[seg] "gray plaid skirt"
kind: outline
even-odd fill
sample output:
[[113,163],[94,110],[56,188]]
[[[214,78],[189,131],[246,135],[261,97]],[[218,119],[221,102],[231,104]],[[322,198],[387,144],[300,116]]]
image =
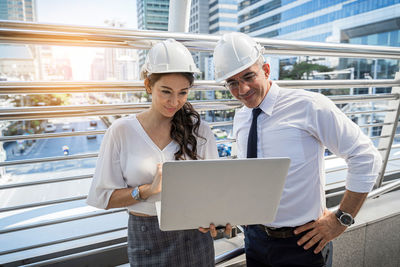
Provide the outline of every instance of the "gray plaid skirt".
[[214,266],[214,250],[213,241],[209,233],[204,234],[197,230],[167,231],[160,231],[157,216],[147,217],[134,216],[130,213],[128,225],[128,257],[131,266],[194,266],[198,267],[207,266]]

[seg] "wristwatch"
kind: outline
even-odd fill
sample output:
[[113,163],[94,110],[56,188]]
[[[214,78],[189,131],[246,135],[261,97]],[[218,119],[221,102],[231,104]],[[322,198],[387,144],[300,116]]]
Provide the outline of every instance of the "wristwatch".
[[355,223],[354,219],[351,214],[344,212],[339,209],[338,209],[335,215],[337,215],[336,216],[338,220],[342,225],[348,227]]
[[143,201],[145,200],[140,197],[140,193],[139,186],[136,186],[133,190],[131,194],[131,195],[135,200],[139,201]]

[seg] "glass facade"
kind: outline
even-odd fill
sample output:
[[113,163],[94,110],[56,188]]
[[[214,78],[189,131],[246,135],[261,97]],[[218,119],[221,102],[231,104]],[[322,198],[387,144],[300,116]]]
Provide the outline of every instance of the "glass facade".
[[228,32],[237,31],[237,14],[238,0],[218,0],[212,1],[209,2],[209,34],[223,34],[224,32]]
[[138,25],[138,29],[155,30],[168,30],[169,0],[138,0],[137,3]]
[[[343,0],[312,0],[306,1],[284,0],[244,0],[239,3],[239,15],[238,19],[239,25],[239,31],[258,37],[287,39],[307,41],[325,42],[330,39],[336,42],[364,45],[391,46],[400,47],[400,15],[393,11],[399,8],[400,0],[357,0],[353,1]],[[400,66],[400,60],[342,58],[337,62],[326,63],[337,69],[348,69],[353,68],[354,79],[393,79]],[[390,88],[354,88],[354,94],[383,93],[390,92]],[[348,78],[348,75],[341,78]]]
[[[340,61],[341,68],[349,68],[354,67],[355,71],[354,76],[355,79],[363,79],[367,78],[380,79],[394,79],[396,73],[400,67],[400,60],[374,59],[349,59],[345,58]],[[347,41],[351,44],[371,45],[388,46],[393,46],[400,47],[400,30],[395,30],[386,32],[376,33],[368,35],[351,38]],[[355,88],[355,94],[368,94],[368,88]],[[375,93],[390,93],[390,88],[374,88]]]
[[377,33],[369,35],[351,38],[349,39],[349,43],[354,44],[372,45],[387,46],[395,46],[400,47],[400,30],[393,30],[395,31]]
[[[343,5],[336,8],[332,8],[332,12],[318,16],[277,29],[277,35],[282,35],[315,26],[352,16],[400,3],[400,0],[392,0],[378,1],[374,0],[354,1],[350,2],[346,0],[314,0],[289,9],[272,16],[266,18],[240,28],[240,32],[249,33],[267,27],[294,19],[315,12],[335,6],[339,4]],[[289,0],[287,1],[271,1],[266,4],[247,13],[239,16],[239,23],[270,11],[293,2],[293,0]],[[274,37],[276,33],[274,29]],[[265,33],[267,36],[269,33]]]
[[35,21],[36,17],[35,10],[35,1],[33,0],[0,0],[0,20],[8,20],[31,21]]

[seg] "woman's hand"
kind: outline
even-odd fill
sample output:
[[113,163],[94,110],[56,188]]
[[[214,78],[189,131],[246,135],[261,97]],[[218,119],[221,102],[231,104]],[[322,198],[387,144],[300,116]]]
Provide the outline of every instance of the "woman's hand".
[[[217,235],[219,230],[218,231],[213,223],[211,223],[209,227],[210,228],[207,228],[199,227],[198,230],[203,233],[211,232],[210,233],[210,234],[214,239]],[[226,225],[223,233],[224,237],[230,237],[232,232],[232,227],[228,222]]]
[[139,187],[140,194],[141,198],[146,199],[151,196],[154,195],[155,195],[161,192],[162,178],[162,164],[160,163],[161,164],[157,164],[157,171],[152,183],[150,184],[144,184],[140,186]]

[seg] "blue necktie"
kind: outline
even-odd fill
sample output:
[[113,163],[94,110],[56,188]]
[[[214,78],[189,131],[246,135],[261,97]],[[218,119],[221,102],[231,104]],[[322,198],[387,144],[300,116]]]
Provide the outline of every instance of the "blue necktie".
[[256,108],[252,110],[252,122],[250,128],[248,139],[247,148],[247,158],[257,158],[257,119],[260,114],[262,110],[260,108]]

